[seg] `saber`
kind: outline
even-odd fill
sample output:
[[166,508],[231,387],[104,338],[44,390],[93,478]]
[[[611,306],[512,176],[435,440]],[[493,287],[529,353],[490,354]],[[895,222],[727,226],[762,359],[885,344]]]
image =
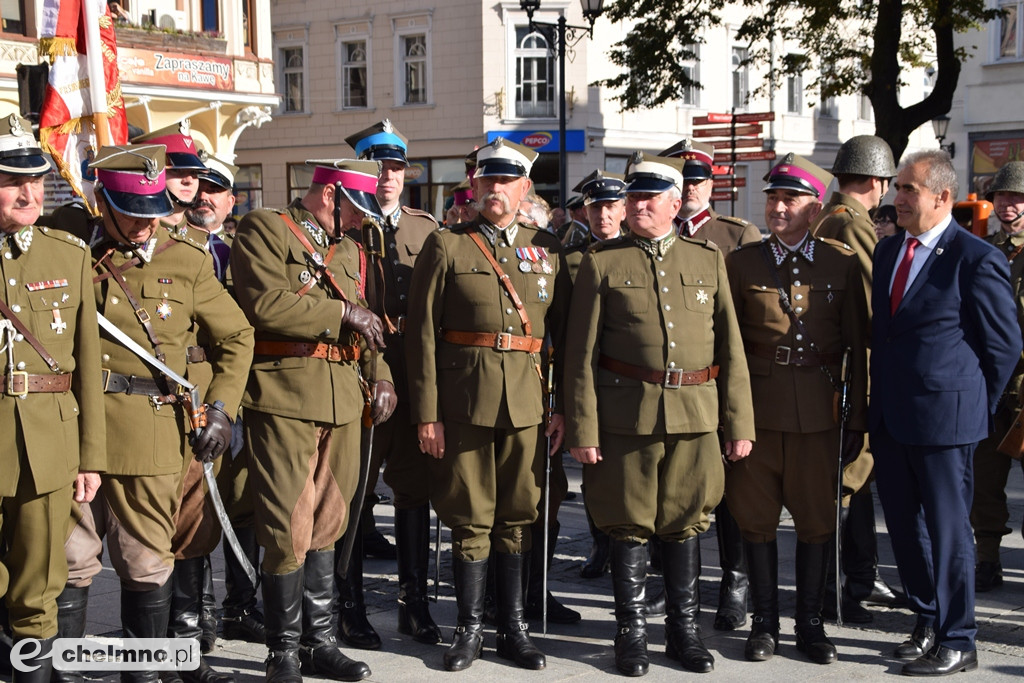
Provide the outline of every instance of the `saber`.
[[[548,600],[548,564],[550,541],[550,508],[551,446],[551,436],[548,436],[546,442],[544,488],[542,500],[544,505],[543,528],[542,589],[542,631],[545,636],[547,632]],[[553,350],[549,346],[547,374],[547,424],[550,426],[554,411],[554,381]]]
[[[198,401],[198,388],[150,353],[97,311],[97,319],[100,327],[116,341],[131,351],[143,361],[190,392],[193,398],[193,409],[200,405]],[[229,545],[254,587],[258,584],[256,572],[242,548],[232,526],[220,495],[210,462],[203,462],[203,469],[209,497],[221,524],[222,530]],[[202,430],[198,429],[193,432],[196,438]]]
[[835,570],[837,626],[843,627],[842,610],[841,549],[842,538],[841,533],[841,527],[843,488],[843,454],[846,423],[849,419],[849,411],[848,392],[850,373],[850,348],[846,348],[843,352],[840,376],[839,419],[839,457],[837,483],[837,503],[835,525]]
[[433,601],[438,603],[439,593],[439,588],[441,564],[441,558],[440,554],[441,550],[441,521],[438,516],[436,521],[435,542],[435,560],[434,583],[434,596]]

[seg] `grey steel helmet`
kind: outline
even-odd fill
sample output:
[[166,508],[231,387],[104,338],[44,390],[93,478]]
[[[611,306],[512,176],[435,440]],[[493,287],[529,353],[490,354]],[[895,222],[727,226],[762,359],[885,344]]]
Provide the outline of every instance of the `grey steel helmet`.
[[994,193],[1000,191],[1024,193],[1024,161],[1010,161],[1003,166],[996,174],[985,195],[986,200],[993,201]]
[[891,147],[881,138],[873,135],[861,135],[850,138],[842,144],[837,154],[831,171],[833,175],[857,175],[882,178],[891,178],[897,175]]

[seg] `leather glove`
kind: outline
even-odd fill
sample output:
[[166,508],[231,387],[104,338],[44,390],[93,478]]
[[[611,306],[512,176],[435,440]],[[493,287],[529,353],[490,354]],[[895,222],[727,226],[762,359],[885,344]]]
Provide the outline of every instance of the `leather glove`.
[[371,416],[374,425],[378,425],[388,420],[393,413],[397,405],[398,399],[395,389],[391,382],[384,380],[380,380],[375,383],[375,398],[371,412]]
[[370,350],[381,350],[386,348],[383,338],[383,324],[380,318],[370,310],[350,302],[345,301],[345,311],[341,320],[342,326],[363,336]]
[[864,442],[864,432],[856,430],[847,430],[844,432],[841,456],[841,463],[845,466],[856,460],[863,448]]
[[206,418],[207,424],[200,435],[193,444],[193,451],[197,460],[205,462],[210,462],[224,453],[231,441],[232,435],[232,422],[222,408],[222,404],[218,401],[212,406],[206,405]]

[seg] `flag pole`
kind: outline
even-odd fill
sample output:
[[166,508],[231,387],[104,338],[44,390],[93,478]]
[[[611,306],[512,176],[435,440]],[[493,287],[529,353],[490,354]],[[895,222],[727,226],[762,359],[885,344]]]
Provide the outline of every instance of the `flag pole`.
[[101,12],[99,4],[100,0],[83,0],[83,7],[85,18],[86,59],[90,86],[88,90],[93,114],[93,124],[96,135],[97,149],[110,144],[110,134],[107,118],[106,83],[103,62],[103,47],[100,37],[100,17],[107,12],[106,7]]

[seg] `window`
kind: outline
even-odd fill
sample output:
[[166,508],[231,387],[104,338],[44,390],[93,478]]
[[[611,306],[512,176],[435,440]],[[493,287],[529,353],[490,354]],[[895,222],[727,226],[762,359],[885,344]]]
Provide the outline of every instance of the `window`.
[[749,80],[748,49],[743,47],[732,47],[732,99],[733,107],[737,109],[745,109],[749,95],[748,86]]
[[431,62],[431,28],[432,14],[428,12],[392,17],[392,25],[394,36],[394,97],[396,106],[413,105],[426,105],[432,103]]
[[874,121],[874,115],[873,106],[868,96],[863,93],[858,94],[859,106],[859,114],[858,118],[865,121]]
[[220,32],[220,21],[218,4],[218,0],[202,0],[201,11],[201,15],[202,31],[207,32]]
[[244,47],[247,52],[256,55],[257,47],[256,34],[257,36],[256,26],[258,22],[253,22],[253,17],[257,16],[255,4],[256,0],[242,0],[241,4],[242,12],[242,34],[244,42]]
[[305,85],[305,51],[302,45],[296,46],[281,46],[278,51],[281,74],[280,80],[283,90],[282,111],[286,113],[298,113],[306,111]]
[[303,163],[287,164],[288,196],[288,200],[289,204],[294,199],[303,197],[312,183],[313,167],[307,165]]
[[540,32],[529,32],[528,27],[516,27],[516,42],[515,59],[516,63],[515,118],[552,118],[556,115],[555,98],[555,77],[554,62],[547,40]]
[[368,86],[367,45],[365,39],[356,41],[346,42],[341,43],[342,87],[342,109],[368,108]]
[[803,107],[803,84],[802,75],[798,74],[790,74],[787,78],[787,112],[798,114],[802,113]]
[[996,52],[996,59],[1018,59],[1022,57],[1020,21],[1021,21],[1021,0],[1002,0],[999,4],[1004,16],[998,19],[998,38],[999,42]]
[[823,97],[819,107],[819,116],[825,118],[838,118],[837,104],[835,97],[831,96],[827,97]]
[[699,49],[699,45],[693,45],[688,48],[692,50],[695,56],[692,60],[683,61],[680,65],[684,73],[693,82],[684,89],[681,98],[681,104],[685,106],[690,106],[695,107],[699,106],[699,95],[700,89],[698,84],[700,79],[699,70],[699,64],[700,58]]
[[5,33],[25,35],[25,14],[23,6],[23,0],[0,0],[0,32]]
[[263,206],[262,190],[262,166],[258,164],[240,166],[235,176],[235,189],[236,203],[232,213],[240,216]]
[[402,61],[404,76],[404,85],[405,89],[404,104],[427,104],[427,52],[426,35],[420,35],[406,36],[402,37],[403,51]]

